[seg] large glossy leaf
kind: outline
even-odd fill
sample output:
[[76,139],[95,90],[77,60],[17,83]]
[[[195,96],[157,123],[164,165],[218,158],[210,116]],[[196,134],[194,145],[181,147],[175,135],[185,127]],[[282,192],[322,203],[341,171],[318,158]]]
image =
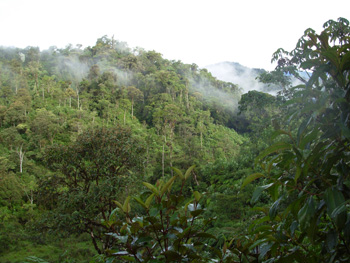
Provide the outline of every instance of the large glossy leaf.
[[159,192],[157,188],[151,184],[146,182],[143,182],[144,187],[145,186],[150,190],[157,196],[159,196]]
[[347,217],[346,211],[343,210],[345,209],[341,209],[344,204],[345,200],[343,194],[335,187],[331,187],[326,190],[324,197],[325,203],[326,201],[327,211],[328,215],[335,221],[335,223],[339,229],[342,229],[346,223]]
[[305,149],[306,146],[314,140],[316,139],[319,132],[319,130],[315,128],[316,129],[311,130],[307,135],[301,138],[299,146],[301,149]]
[[171,168],[180,178],[182,180],[185,178],[181,170],[175,167],[171,167]]
[[115,200],[114,199],[114,203],[123,211],[123,205],[119,202]]
[[316,205],[313,197],[312,196],[308,198],[308,199],[298,213],[298,220],[302,231],[306,231],[307,229],[311,227],[313,217],[315,216],[316,209]]
[[328,49],[322,51],[321,54],[322,55],[328,59],[335,67],[339,69],[340,67],[340,61],[337,53],[335,49],[328,48]]
[[[344,71],[342,70],[350,70],[350,52],[346,52],[342,58],[341,57],[340,70]],[[347,48],[349,48],[349,45],[347,45]]]
[[146,199],[145,204],[145,205],[149,210],[150,204],[151,203],[153,198],[155,194],[153,193]]
[[131,209],[130,206],[129,202],[131,198],[129,195],[124,202],[122,209],[124,211],[122,212],[129,213]]
[[243,182],[241,187],[242,189],[247,185],[253,181],[264,176],[262,173],[255,173],[253,174],[252,174],[247,177],[246,178]]
[[138,197],[134,197],[134,201],[135,200],[145,208],[147,208],[147,207],[143,201]]
[[191,174],[192,170],[197,166],[195,165],[193,165],[187,169],[184,176],[185,178],[185,180],[187,180]]
[[269,188],[273,185],[274,185],[274,183],[270,183],[270,184],[262,186],[258,186],[255,190],[252,196],[251,201],[252,204],[256,203],[258,200],[263,191]]
[[277,142],[260,153],[258,157],[256,158],[256,162],[260,161],[261,160],[267,156],[273,153],[279,152],[287,149],[291,149],[291,144],[284,142]]
[[201,195],[198,191],[194,191],[193,194],[195,199],[197,203],[200,201],[201,197]]
[[213,239],[217,239],[214,235],[204,232],[199,232],[201,233],[198,233],[194,236],[198,237],[207,238]]
[[333,229],[331,230],[327,233],[326,240],[327,248],[329,252],[332,252],[333,250],[336,246],[338,242],[338,236],[335,230]]
[[175,180],[177,176],[174,176],[168,180],[163,186],[161,189],[160,194],[162,197],[166,191],[169,190],[169,189]]
[[282,196],[276,200],[272,205],[270,208],[269,212],[269,216],[272,221],[276,216],[277,215],[280,204],[283,198],[283,196]]

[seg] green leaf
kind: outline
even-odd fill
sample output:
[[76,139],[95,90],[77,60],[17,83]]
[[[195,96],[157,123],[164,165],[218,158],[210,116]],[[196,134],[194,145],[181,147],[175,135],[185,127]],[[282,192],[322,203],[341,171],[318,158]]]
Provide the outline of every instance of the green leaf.
[[191,204],[192,200],[189,200],[184,206],[185,214],[189,209],[191,212],[191,208],[190,210],[189,207]]
[[119,202],[115,200],[113,201],[123,212],[123,205]]
[[301,174],[302,170],[302,169],[301,165],[297,165],[296,170],[296,172],[294,177],[294,181],[296,184]]
[[260,246],[259,257],[259,259],[261,262],[267,253],[271,248],[274,243],[270,242],[269,243],[265,243]]
[[150,206],[150,202],[151,203],[153,198],[155,194],[154,193],[152,194],[146,199],[145,204],[147,208],[148,210]]
[[310,87],[323,75],[326,73],[324,72],[328,72],[330,68],[330,65],[326,64],[322,64],[324,65],[319,66],[312,74],[309,80],[308,81],[307,86]]
[[349,241],[350,243],[350,214],[348,214],[348,218],[349,218],[346,224],[345,223],[344,231],[344,235],[348,243]]
[[135,200],[145,208],[147,208],[146,204],[138,197],[134,197],[134,201]]
[[283,196],[280,197],[280,198],[273,203],[269,211],[269,216],[272,221],[276,216],[279,208],[280,203],[283,198]]
[[117,212],[118,208],[114,208],[116,209],[113,209],[109,217],[109,220],[112,220],[115,213]]
[[168,180],[169,181],[165,183],[162,188],[160,194],[160,196],[163,196],[166,191],[170,188],[177,176],[173,176],[172,178]]
[[300,142],[301,138],[301,137],[305,131],[312,120],[313,118],[313,116],[308,117],[310,118],[304,120],[300,125],[298,129],[297,136],[297,141]]
[[125,244],[127,242],[128,238],[128,236],[122,236],[112,232],[110,233],[106,233],[106,235],[112,236],[114,238],[120,241],[120,242]]
[[326,238],[326,242],[329,253],[330,252],[335,248],[338,242],[338,236],[335,230],[333,229],[331,229],[327,234]]
[[327,49],[322,51],[321,54],[322,55],[328,59],[337,69],[339,69],[340,63],[338,55],[337,56],[336,50],[329,48]]
[[193,194],[195,199],[197,203],[200,201],[201,197],[201,195],[198,191],[194,191]]
[[349,200],[345,202],[333,210],[332,215],[331,213],[331,218],[335,218],[342,213],[346,212],[347,210],[346,204],[350,202],[350,200]]
[[276,130],[276,132],[275,130],[271,136],[271,140],[273,140],[280,135],[289,135],[287,136],[291,137],[291,133],[283,130]]
[[179,169],[175,167],[171,167],[172,170],[179,176],[181,180],[184,180],[185,178],[183,174]]
[[260,160],[264,158],[272,153],[280,152],[280,151],[288,149],[291,149],[291,144],[284,142],[277,142],[260,153],[258,157],[256,157],[256,163]]
[[255,180],[259,178],[264,177],[264,175],[260,173],[255,173],[253,174],[252,174],[247,177],[246,178],[243,182],[241,188],[242,189],[248,184]]
[[146,182],[143,182],[144,187],[145,186],[150,190],[157,196],[159,196],[159,192],[157,188],[151,184]]
[[214,235],[204,232],[200,232],[202,233],[198,233],[194,236],[197,237],[206,238],[217,239]]
[[[337,188],[333,187],[327,189],[324,196],[325,202],[326,202],[327,210],[328,215],[333,219],[336,225],[339,229],[342,229],[346,223],[347,217],[346,211],[345,211],[341,208],[345,201],[343,194],[337,189]],[[337,211],[334,213],[332,212]]]
[[255,190],[252,196],[251,203],[254,204],[258,200],[260,196],[263,191],[269,188],[273,185],[274,185],[274,183],[270,183],[270,184],[262,186],[258,186]]
[[[342,71],[349,70],[350,68],[350,52],[346,52],[342,58],[341,59],[340,66],[340,70]],[[349,48],[348,46],[347,48]]]
[[316,206],[315,202],[312,196],[308,198],[303,207],[299,210],[298,215],[298,219],[301,230],[307,232],[310,239],[313,240],[313,232],[315,220]]
[[185,179],[186,180],[187,180],[189,176],[190,176],[192,171],[195,167],[197,165],[191,165],[193,166],[189,167],[185,173],[185,177],[184,175]]
[[301,139],[299,146],[301,149],[305,149],[305,146],[309,143],[316,139],[319,131],[318,129],[313,129],[313,130],[306,135],[306,136]]
[[130,206],[129,202],[131,198],[129,195],[124,202],[122,209],[125,213],[129,213],[131,209],[130,210]]
[[190,211],[191,216],[195,217],[199,215],[205,211],[202,209],[195,209],[197,210]]
[[272,199],[272,201],[276,201],[278,198],[280,185],[279,184],[275,184],[268,189],[268,193],[269,193]]

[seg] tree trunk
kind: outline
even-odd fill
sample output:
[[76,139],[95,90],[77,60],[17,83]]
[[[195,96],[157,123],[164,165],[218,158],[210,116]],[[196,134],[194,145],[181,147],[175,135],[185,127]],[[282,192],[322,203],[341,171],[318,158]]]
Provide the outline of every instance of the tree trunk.
[[79,93],[77,89],[77,108],[79,111],[80,107]]
[[146,167],[148,167],[149,161],[149,145],[147,145],[146,152],[147,153],[146,157],[147,155],[146,160]]
[[189,95],[187,90],[185,95],[186,97],[186,108],[189,109]]
[[[34,201],[34,197],[33,190],[30,190],[30,204],[33,205]],[[33,209],[32,207],[31,209]]]
[[99,253],[97,254],[102,254],[102,252],[98,246],[96,240],[92,229],[90,229],[90,235],[92,239],[92,242],[96,251]]
[[23,148],[22,144],[18,149],[17,147],[17,153],[19,157],[20,165],[20,173],[23,173],[23,163],[25,152],[22,150]]
[[133,111],[134,101],[132,97],[132,112],[131,113],[133,119]]
[[164,179],[164,165],[165,159],[164,161],[165,157],[165,143],[163,143],[162,154],[162,176]]
[[169,157],[170,161],[169,159],[169,163],[171,170],[170,169],[171,172],[171,176],[173,176],[173,172],[172,167],[173,166],[172,163],[172,146],[171,141],[169,142],[170,148]]
[[17,94],[18,90],[18,81],[16,78],[15,83],[16,83],[15,86],[15,94]]

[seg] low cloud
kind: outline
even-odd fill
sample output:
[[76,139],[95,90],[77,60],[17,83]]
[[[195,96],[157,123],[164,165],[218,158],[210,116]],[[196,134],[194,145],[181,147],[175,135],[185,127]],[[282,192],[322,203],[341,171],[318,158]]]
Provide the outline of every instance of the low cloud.
[[232,62],[224,62],[216,64],[207,66],[205,67],[211,72],[213,76],[223,81],[230,82],[238,85],[243,91],[244,94],[252,90],[255,90],[268,93],[274,95],[280,90],[278,86],[272,85],[268,85],[261,83],[256,79],[264,70],[262,69],[253,69],[243,66],[238,63]]

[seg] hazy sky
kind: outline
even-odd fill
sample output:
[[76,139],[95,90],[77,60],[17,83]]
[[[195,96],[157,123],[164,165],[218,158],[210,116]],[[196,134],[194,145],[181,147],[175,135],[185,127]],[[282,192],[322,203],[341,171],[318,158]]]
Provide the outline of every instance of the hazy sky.
[[339,16],[350,19],[350,1],[344,0],[325,1],[321,0],[294,0],[288,1],[278,0],[242,0],[238,1],[220,0],[202,1],[192,0],[97,0],[62,0],[58,1],[48,0],[0,0],[0,46],[14,46],[22,48],[29,46],[39,46],[42,50],[51,46],[64,47],[68,44],[81,44],[85,47],[94,45],[97,39],[105,35],[128,43],[130,47],[141,47],[147,50],[154,50],[161,53],[167,59],[180,60],[186,63],[196,63],[201,67],[218,62],[227,61],[240,62],[243,66],[272,69],[270,62],[272,53],[281,47],[291,51],[304,30],[310,27],[320,33],[323,23],[330,19],[336,20]]

